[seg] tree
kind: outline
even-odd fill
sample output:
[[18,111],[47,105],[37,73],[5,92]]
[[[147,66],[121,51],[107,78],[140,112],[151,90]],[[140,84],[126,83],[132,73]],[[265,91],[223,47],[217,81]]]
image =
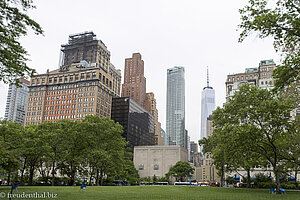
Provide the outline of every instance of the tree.
[[111,174],[117,180],[127,180],[129,184],[134,185],[136,185],[138,181],[139,177],[138,171],[136,169],[132,160],[133,156],[131,152],[129,152],[130,149],[128,148],[124,155],[124,159],[123,162],[118,165],[118,170]]
[[243,85],[234,95],[225,106],[223,110],[224,115],[223,116],[225,122],[223,126],[232,127],[232,132],[235,134],[223,134],[227,137],[233,137],[240,145],[246,149],[242,152],[252,152],[263,158],[272,166],[276,181],[277,187],[277,192],[280,193],[280,183],[279,179],[287,162],[284,156],[287,154],[293,154],[290,147],[291,144],[287,138],[292,138],[297,136],[298,132],[295,132],[294,121],[293,117],[291,116],[291,112],[294,106],[294,102],[289,99],[284,99],[270,91],[247,85]]
[[274,40],[274,46],[275,50],[282,53],[283,62],[282,65],[278,66],[273,75],[276,80],[275,85],[277,89],[283,89],[289,86],[299,84],[300,56],[300,4],[299,0],[277,0],[276,6],[269,5],[272,3],[265,0],[249,0],[249,4],[240,10],[241,18],[242,21],[239,27],[242,31],[239,40],[241,42],[253,32],[256,32],[260,38],[272,37]]
[[41,134],[37,132],[37,126],[33,125],[28,125],[30,126],[26,126],[24,131],[22,135],[23,141],[21,154],[23,162],[23,166],[21,170],[21,183],[23,183],[24,170],[28,167],[29,175],[28,185],[32,185],[33,183],[33,178],[37,167],[40,161],[43,157],[45,154],[45,150],[44,145],[45,147],[45,141],[42,140]]
[[13,172],[17,172],[20,166],[20,157],[22,149],[21,147],[22,143],[22,137],[21,137],[23,130],[24,129],[20,123],[13,122],[4,120],[3,119],[0,123],[0,168],[1,168],[7,173],[8,177],[8,182],[10,182],[10,178]]
[[82,122],[82,127],[81,132],[85,137],[87,148],[87,152],[86,156],[88,165],[90,166],[91,172],[93,172],[96,178],[96,185],[103,185],[103,178],[105,174],[107,175],[114,174],[114,172],[119,170],[123,166],[126,142],[122,136],[123,130],[122,126],[107,118],[101,118],[95,115],[88,115]]
[[44,122],[40,124],[39,123],[37,130],[40,135],[42,135],[42,140],[45,141],[45,152],[46,156],[51,163],[52,186],[54,186],[54,182],[56,171],[57,163],[62,160],[61,159],[63,155],[63,143],[65,142],[64,135],[64,131],[61,127],[61,124],[57,122]]
[[[210,140],[215,140],[214,145],[209,147],[209,149],[213,154],[214,163],[219,171],[221,178],[221,185],[223,184],[224,178],[224,172],[228,172],[237,171],[242,167],[247,173],[247,187],[250,187],[251,175],[250,173],[253,168],[260,165],[266,165],[260,155],[252,151],[251,150],[251,143],[245,143],[240,141],[244,138],[239,138],[239,134],[236,134],[242,131],[247,133],[246,136],[251,136],[253,130],[245,124],[240,126],[240,121],[238,118],[232,117],[230,112],[225,109],[218,108],[214,111],[213,118],[214,132],[213,137],[207,138]],[[207,150],[207,141],[205,150]]]
[[59,125],[60,129],[64,134],[61,136],[63,141],[64,141],[61,146],[61,151],[62,155],[60,158],[59,162],[57,162],[57,168],[60,169],[62,175],[67,175],[69,178],[69,185],[73,186],[75,178],[75,177],[77,173],[83,170],[84,159],[86,154],[85,150],[86,148],[84,136],[84,135],[85,134],[80,131],[81,127],[81,122],[79,121],[75,121],[64,119],[66,120],[60,120],[57,122]]
[[[227,172],[231,172],[233,169],[232,165],[230,162],[232,159],[227,158],[234,152],[227,146],[230,146],[230,142],[224,142],[229,140],[228,139],[230,138],[225,136],[227,135],[223,133],[228,133],[230,129],[222,129],[222,131],[215,128],[214,131],[213,135],[203,139],[199,140],[199,145],[203,145],[203,153],[212,153],[213,163],[216,167],[217,170],[218,168],[218,175],[220,176],[221,186],[223,186],[225,181],[225,173]],[[223,111],[219,108],[217,110]]]
[[179,161],[173,166],[172,166],[166,176],[168,176],[166,177],[172,176],[176,178],[176,181],[180,180],[181,181],[185,180],[189,177],[194,173],[194,168],[192,168],[188,162],[180,161]]
[[27,29],[29,28],[33,30],[35,34],[42,34],[43,31],[39,24],[30,18],[26,13],[30,9],[36,8],[32,4],[32,0],[1,0],[0,3],[0,62],[0,81],[3,81],[5,83],[18,83],[18,79],[21,77],[32,77],[36,70],[29,68],[26,64],[27,59],[27,52],[21,45],[18,41],[19,38],[27,34]]

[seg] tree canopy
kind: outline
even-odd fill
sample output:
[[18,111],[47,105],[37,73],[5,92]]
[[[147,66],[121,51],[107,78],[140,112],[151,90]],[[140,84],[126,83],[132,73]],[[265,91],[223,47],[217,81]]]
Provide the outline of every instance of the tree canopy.
[[[277,185],[277,192],[280,187],[279,177],[288,171],[295,169],[299,161],[298,157],[299,153],[299,142],[295,142],[295,139],[299,138],[299,132],[297,128],[297,121],[299,116],[295,118],[292,114],[292,111],[295,106],[295,102],[290,99],[286,99],[277,95],[271,91],[266,90],[255,87],[250,87],[247,83],[240,88],[223,108],[219,108],[213,112],[213,117],[214,131],[213,135],[199,142],[200,144],[204,144],[204,151],[212,152],[213,156],[214,162],[219,170],[224,170],[233,171],[243,167],[247,172],[256,167],[263,167],[270,165],[275,176]],[[248,173],[248,181],[250,177]]]
[[175,165],[171,167],[169,171],[166,175],[167,177],[172,176],[176,178],[176,181],[183,181],[187,179],[189,177],[194,173],[194,168],[192,168],[188,162],[180,161],[178,161]]
[[27,10],[35,8],[31,0],[1,0],[0,3],[0,69],[0,81],[3,81],[5,83],[18,83],[18,79],[22,77],[29,78],[27,77],[32,77],[35,72],[35,70],[27,66],[26,61],[28,60],[27,55],[28,57],[27,51],[23,48],[18,40],[22,36],[26,35],[29,28],[33,30],[35,34],[42,34],[43,31],[39,24],[32,19],[27,15]]
[[274,49],[282,54],[282,63],[278,66],[273,75],[276,80],[275,84],[276,88],[280,90],[295,84],[299,84],[300,54],[300,0],[277,0],[275,5],[271,4],[275,1],[261,0],[249,0],[249,3],[242,9],[240,9],[241,19],[242,21],[239,27],[242,31],[239,40],[241,42],[253,32],[257,33],[260,38],[270,37],[274,39]]
[[104,179],[108,180],[127,180],[130,184],[135,184],[138,178],[138,174],[132,162],[132,154],[126,151],[126,147],[127,143],[122,136],[123,130],[122,126],[107,118],[102,118],[95,116],[88,116],[81,121],[63,120],[56,122],[44,122],[37,125],[29,125],[24,128],[21,124],[8,121],[0,121],[0,171],[4,173],[6,177],[13,177],[13,180],[19,180],[21,184],[26,184],[31,185],[36,184],[39,179],[48,184],[55,185],[60,177],[67,177],[69,185],[73,185],[77,178],[89,180],[89,184],[102,185]]

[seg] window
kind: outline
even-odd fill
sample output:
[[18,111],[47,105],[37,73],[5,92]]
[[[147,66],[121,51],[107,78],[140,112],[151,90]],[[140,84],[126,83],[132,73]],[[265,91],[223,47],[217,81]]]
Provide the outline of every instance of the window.
[[62,77],[59,77],[59,82],[62,82]]
[[154,170],[158,170],[159,169],[159,165],[158,164],[154,164]]
[[139,164],[138,167],[139,170],[144,170],[144,164]]

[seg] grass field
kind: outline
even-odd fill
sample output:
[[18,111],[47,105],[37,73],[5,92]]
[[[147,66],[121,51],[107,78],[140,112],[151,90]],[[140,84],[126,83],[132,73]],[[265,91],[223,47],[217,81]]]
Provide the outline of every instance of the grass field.
[[[198,199],[213,200],[244,200],[287,199],[295,200],[300,198],[300,191],[287,191],[287,193],[283,195],[278,195],[270,194],[268,190],[257,189],[227,188],[222,188],[187,186],[119,186],[87,187],[85,191],[81,191],[79,186],[68,187],[66,186],[57,187],[41,186],[32,187],[26,186],[20,186],[17,191],[12,192],[15,194],[32,194],[36,193],[40,194],[49,192],[51,194],[58,194],[56,199],[63,200],[101,200],[120,199],[124,200],[147,199],[160,199],[162,200],[167,199],[194,200]],[[7,194],[10,190],[10,187],[4,186],[0,186],[0,200],[1,198],[7,199]],[[36,198],[15,198],[14,199],[38,199]]]

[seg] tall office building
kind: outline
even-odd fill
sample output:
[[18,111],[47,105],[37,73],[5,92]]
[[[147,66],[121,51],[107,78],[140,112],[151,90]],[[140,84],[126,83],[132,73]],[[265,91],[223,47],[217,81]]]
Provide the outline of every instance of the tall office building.
[[28,95],[28,87],[30,83],[30,82],[22,78],[18,80],[20,81],[20,87],[18,87],[14,84],[10,84],[9,86],[7,100],[6,106],[4,119],[7,120],[15,121],[16,122],[20,122],[23,126],[24,124],[27,105]]
[[120,96],[121,72],[114,67],[110,62],[110,54],[105,45],[101,40],[97,40],[94,32],[87,32],[70,35],[68,44],[62,45],[61,64],[59,69],[43,74],[39,74],[32,78],[30,84],[25,124],[38,124],[45,121],[57,121],[60,119],[66,119],[79,120],[89,114],[98,115],[101,117],[110,117],[112,97]]
[[123,137],[129,142],[128,147],[130,147],[132,151],[135,146],[154,145],[155,143],[155,120],[153,115],[149,112],[142,106],[129,97],[117,97],[113,98],[112,105],[111,118],[116,122],[122,125],[124,129]]
[[206,121],[207,119],[212,113],[215,108],[215,89],[214,91],[213,87],[209,86],[209,80],[208,69],[207,71],[207,86],[205,87],[204,88],[202,92],[201,105],[201,139],[205,137],[207,137],[206,125]]
[[166,127],[167,145],[176,145],[184,147],[185,145],[185,84],[184,71],[185,73],[184,67],[175,67],[167,70],[167,98],[166,123]]
[[164,145],[164,140],[161,134],[161,124],[158,120],[158,110],[156,106],[156,100],[154,96],[154,93],[150,92],[151,93],[146,93],[146,99],[144,105],[145,109],[149,111],[154,117],[155,121],[155,145]]
[[230,97],[232,97],[236,91],[239,91],[240,86],[244,84],[244,83],[248,83],[250,85],[259,87],[265,89],[272,89],[274,86],[274,81],[272,76],[273,72],[273,71],[276,67],[276,66],[275,62],[271,59],[272,60],[264,60],[260,61],[259,66],[258,68],[246,68],[244,73],[239,73],[231,74],[227,75],[227,79],[225,83],[226,85],[226,100],[228,101]]
[[143,106],[144,106],[145,101],[146,97],[146,79],[144,76],[144,62],[140,53],[133,53],[132,58],[126,58],[125,61],[124,79],[124,83],[122,85],[122,97],[130,97],[136,101],[138,103]]

